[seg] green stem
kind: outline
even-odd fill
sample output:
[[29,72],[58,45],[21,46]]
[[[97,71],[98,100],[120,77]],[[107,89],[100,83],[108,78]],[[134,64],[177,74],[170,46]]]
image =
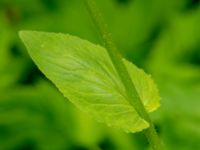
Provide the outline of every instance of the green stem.
[[122,81],[125,88],[128,96],[130,100],[129,99],[130,104],[134,107],[138,114],[147,121],[149,122],[150,126],[149,128],[144,131],[147,138],[150,144],[154,150],[163,150],[162,145],[160,140],[156,132],[153,124],[140,98],[125,66],[122,61],[122,58],[116,47],[114,43],[111,35],[108,31],[106,24],[104,22],[103,18],[98,10],[94,0],[85,0],[86,5],[91,16],[100,33],[108,53],[111,59],[113,64],[117,71],[121,80]]

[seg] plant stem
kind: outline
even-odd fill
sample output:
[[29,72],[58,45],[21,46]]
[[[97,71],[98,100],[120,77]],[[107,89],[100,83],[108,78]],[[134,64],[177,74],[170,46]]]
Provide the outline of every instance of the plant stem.
[[116,47],[114,43],[111,35],[108,31],[106,24],[104,22],[103,18],[98,10],[94,0],[85,0],[86,5],[91,16],[95,24],[99,31],[104,43],[108,53],[116,70],[117,71],[122,82],[126,90],[128,96],[130,100],[129,99],[130,104],[134,107],[138,114],[144,119],[149,122],[150,125],[149,128],[144,131],[147,138],[151,146],[154,150],[162,150],[163,148],[160,140],[157,134],[153,124],[142,102],[134,85],[126,68],[122,60],[122,58]]

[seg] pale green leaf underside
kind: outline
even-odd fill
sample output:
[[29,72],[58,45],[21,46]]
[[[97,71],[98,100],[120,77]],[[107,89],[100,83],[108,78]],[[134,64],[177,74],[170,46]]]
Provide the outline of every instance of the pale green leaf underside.
[[[129,101],[124,87],[106,51],[103,47],[93,44],[87,41],[74,36],[62,34],[31,31],[21,31],[20,35],[28,50],[31,57],[40,69],[58,88],[69,100],[82,110],[92,115],[97,120],[104,122],[110,126],[114,126],[122,129],[128,132],[135,132],[140,131],[148,127],[150,125],[138,115],[133,106],[129,104]],[[148,112],[155,110],[159,105],[160,98],[156,87],[150,76],[145,74],[142,70],[137,68],[136,66],[124,59],[124,62],[140,96]]]

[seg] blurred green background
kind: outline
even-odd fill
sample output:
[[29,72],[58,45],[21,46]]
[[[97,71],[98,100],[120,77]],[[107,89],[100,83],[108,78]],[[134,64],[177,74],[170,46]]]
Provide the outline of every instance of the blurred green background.
[[[87,115],[81,112],[65,99],[51,83],[44,77],[31,60],[18,36],[18,31],[22,29],[69,33],[91,41],[97,43],[101,44],[101,41],[89,16],[85,8],[82,0],[0,0],[0,150],[150,150],[149,145],[143,133],[127,134],[94,121]],[[157,130],[165,145],[166,150],[200,150],[200,0],[117,0],[96,0],[118,47],[124,57],[141,67],[147,72],[151,73],[159,88],[162,99],[160,108],[155,112],[151,114],[152,119],[155,124]]]

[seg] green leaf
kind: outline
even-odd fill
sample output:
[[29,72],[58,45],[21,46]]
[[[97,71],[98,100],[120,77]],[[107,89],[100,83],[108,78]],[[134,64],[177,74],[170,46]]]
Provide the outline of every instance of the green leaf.
[[[20,36],[27,48],[30,55],[40,69],[58,88],[69,100],[82,110],[90,114],[98,121],[104,122],[110,126],[121,128],[128,132],[136,132],[148,128],[149,124],[139,116],[133,106],[129,102],[125,89],[106,51],[103,47],[93,44],[87,41],[74,36],[62,34],[31,31],[21,31]],[[154,111],[159,105],[159,98],[157,89],[151,78],[131,63],[125,60],[124,61],[126,66],[130,74],[147,111]]]

